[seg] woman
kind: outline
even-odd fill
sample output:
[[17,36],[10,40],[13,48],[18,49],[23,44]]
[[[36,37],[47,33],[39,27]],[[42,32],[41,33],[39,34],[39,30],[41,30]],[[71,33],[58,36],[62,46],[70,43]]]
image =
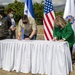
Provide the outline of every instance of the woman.
[[73,29],[72,31],[71,23],[64,20],[63,17],[59,16],[57,17],[56,18],[54,22],[55,23],[54,26],[53,34],[54,38],[53,40],[66,41],[68,41],[70,49],[71,54],[72,56],[72,51],[73,45],[75,40],[73,39],[75,39]]

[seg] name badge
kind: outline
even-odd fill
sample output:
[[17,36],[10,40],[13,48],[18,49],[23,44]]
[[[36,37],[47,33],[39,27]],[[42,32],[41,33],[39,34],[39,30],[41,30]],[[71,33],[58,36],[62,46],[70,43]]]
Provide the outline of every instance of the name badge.
[[0,22],[0,27],[2,24],[2,22]]

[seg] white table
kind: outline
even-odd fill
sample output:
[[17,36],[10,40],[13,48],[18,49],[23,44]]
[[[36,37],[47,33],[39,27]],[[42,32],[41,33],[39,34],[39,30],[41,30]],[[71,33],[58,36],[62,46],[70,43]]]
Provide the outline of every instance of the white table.
[[23,40],[11,39],[13,40],[9,39],[4,40],[0,41],[0,68],[2,68],[2,69],[10,71],[11,70],[16,70],[16,72],[20,72],[27,73],[32,72],[34,74],[38,73],[42,74],[55,75],[65,75],[69,74],[70,71],[72,71],[72,63],[70,53],[69,46],[67,42],[55,42],[49,41],[39,40],[31,41],[33,40],[27,41]]

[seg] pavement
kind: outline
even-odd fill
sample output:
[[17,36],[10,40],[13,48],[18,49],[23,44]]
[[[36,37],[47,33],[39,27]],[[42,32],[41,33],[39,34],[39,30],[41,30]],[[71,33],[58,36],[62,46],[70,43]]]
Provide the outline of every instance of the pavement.
[[75,75],[75,62],[73,65],[73,71],[69,74],[71,75]]
[[[15,71],[9,71],[11,72],[7,71],[0,69],[0,75],[35,75],[31,73],[24,73],[18,72],[18,73]],[[73,71],[68,75],[75,75],[75,64],[73,64]],[[40,74],[34,74],[37,75],[42,75]]]

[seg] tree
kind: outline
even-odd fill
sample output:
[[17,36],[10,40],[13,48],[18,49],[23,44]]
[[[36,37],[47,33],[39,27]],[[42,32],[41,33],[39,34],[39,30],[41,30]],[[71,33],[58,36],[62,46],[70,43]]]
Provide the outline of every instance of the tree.
[[36,22],[38,24],[42,24],[43,18],[43,10],[44,12],[43,8],[44,10],[44,5],[36,2],[37,3],[34,3],[33,7],[34,5],[34,10]]
[[61,12],[55,12],[55,15],[57,16],[61,15],[59,16],[63,16],[64,11],[59,11]]
[[14,3],[18,2],[19,1],[15,0]]

